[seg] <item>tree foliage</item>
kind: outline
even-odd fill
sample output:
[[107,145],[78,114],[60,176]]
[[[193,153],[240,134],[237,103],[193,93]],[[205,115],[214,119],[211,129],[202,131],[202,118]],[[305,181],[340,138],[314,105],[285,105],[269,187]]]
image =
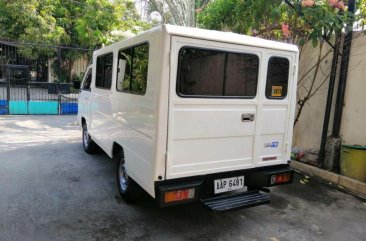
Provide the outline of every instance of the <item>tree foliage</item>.
[[135,10],[134,3],[128,0],[116,0],[112,1],[106,0],[18,0],[11,1],[5,0],[0,0],[0,37],[25,42],[37,43],[49,45],[56,45],[77,46],[87,48],[94,48],[110,42],[114,39],[113,33],[116,31],[129,31],[136,33],[148,27],[146,23],[139,21],[139,17]]
[[157,12],[161,17],[161,22],[166,24],[170,24],[184,26],[188,26],[192,27],[196,26],[197,20],[197,13],[201,11],[211,0],[148,0],[148,14],[151,14],[153,12]]
[[217,0],[210,3],[204,11],[200,14],[198,19],[201,27],[220,30],[229,31],[271,39],[284,40],[297,44],[301,46],[307,41],[312,41],[315,47],[319,40],[325,38],[329,39],[331,34],[335,32],[340,32],[346,23],[351,19],[342,1],[322,0],[312,1],[314,0],[296,0],[288,1],[288,4],[281,0],[274,0],[270,1],[262,0]]
[[[26,42],[43,43],[47,45],[60,43],[66,34],[63,28],[56,25],[56,19],[52,16],[52,12],[56,9],[50,3],[50,1],[26,0],[22,1],[12,1],[0,0],[0,33],[2,38]],[[35,57],[32,48],[24,48],[25,54],[31,57]],[[45,48],[38,48],[37,53],[44,54],[49,53],[49,49]]]
[[342,0],[274,0],[270,1],[264,0],[215,0],[210,3],[198,16],[200,26],[206,28],[233,32],[293,43],[298,45],[300,49],[300,60],[303,46],[308,43],[314,47],[317,54],[315,64],[308,69],[302,76],[299,76],[297,102],[297,112],[295,123],[298,121],[303,109],[310,99],[319,92],[329,78],[330,73],[323,73],[321,69],[327,55],[331,54],[332,50],[325,51],[325,42],[333,47],[332,40],[332,35],[350,30],[343,27],[348,26],[354,26],[353,21],[359,24],[359,29],[363,29],[365,24],[366,6],[366,0],[358,0],[356,14],[352,14],[348,13],[346,5]]
[[[0,0],[0,38],[8,39],[35,44],[34,46],[20,46],[19,49],[22,54],[29,58],[35,58],[46,55],[50,57],[55,55],[55,49],[48,47],[41,47],[45,45],[57,45],[78,47],[94,49],[101,46],[121,39],[132,33],[135,34],[140,31],[149,27],[147,23],[140,21],[133,2],[128,0],[48,0]],[[71,81],[72,73],[72,67],[75,60],[79,58],[83,53],[79,51],[69,50],[67,51],[62,51],[62,57],[61,70],[69,72],[64,75]]]
[[356,19],[355,19],[358,24],[358,28],[359,26],[363,31],[366,24],[366,0],[360,0],[356,2],[356,8],[358,11],[356,15]]
[[[256,0],[245,1],[235,0],[217,0],[210,3],[205,10],[200,13],[199,18],[199,22],[201,26],[211,29],[215,29],[246,34],[252,34],[254,30],[257,31],[268,26],[265,26],[272,20],[271,22],[275,22],[279,20],[280,16],[277,6],[281,4],[281,0],[268,1]],[[275,6],[277,11],[273,11]]]

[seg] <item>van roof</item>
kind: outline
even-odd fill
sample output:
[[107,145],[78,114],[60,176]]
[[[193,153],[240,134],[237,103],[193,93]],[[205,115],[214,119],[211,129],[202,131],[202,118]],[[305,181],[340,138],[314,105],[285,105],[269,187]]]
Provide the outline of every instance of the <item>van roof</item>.
[[135,38],[139,37],[147,36],[156,32],[162,32],[163,34],[186,37],[208,40],[236,44],[265,48],[279,50],[294,52],[298,52],[298,48],[296,45],[263,39],[261,38],[248,36],[230,32],[223,32],[219,31],[188,27],[172,25],[164,24],[163,25],[157,26],[131,38],[125,39],[101,49],[95,51],[98,53],[100,52],[103,53],[108,51],[120,43],[126,41],[130,41]]
[[298,52],[298,48],[296,45],[290,44],[274,41],[264,39],[257,37],[253,37],[230,32],[224,32],[213,30],[202,29],[198,28],[186,27],[171,25],[162,25],[157,28],[162,28],[162,30],[169,34],[202,39],[217,41],[236,44],[247,45],[258,47],[262,47],[266,48],[282,50],[294,52]]

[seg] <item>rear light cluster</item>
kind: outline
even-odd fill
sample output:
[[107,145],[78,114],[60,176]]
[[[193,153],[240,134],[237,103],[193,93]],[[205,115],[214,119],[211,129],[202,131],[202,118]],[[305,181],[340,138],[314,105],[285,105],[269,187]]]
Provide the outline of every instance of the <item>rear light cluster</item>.
[[271,176],[271,185],[276,184],[278,184],[287,183],[291,181],[291,173],[282,173],[280,174],[275,174]]
[[164,197],[164,202],[167,203],[179,201],[182,201],[192,199],[195,197],[195,189],[193,188],[189,188],[191,189],[187,189],[177,190],[165,192]]

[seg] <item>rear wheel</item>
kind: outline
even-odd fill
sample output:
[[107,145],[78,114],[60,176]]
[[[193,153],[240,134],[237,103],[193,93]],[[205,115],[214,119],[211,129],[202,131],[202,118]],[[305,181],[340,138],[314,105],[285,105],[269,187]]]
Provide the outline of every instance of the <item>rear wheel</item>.
[[126,202],[131,203],[135,202],[138,198],[140,196],[141,190],[137,183],[132,179],[129,177],[126,169],[124,155],[122,150],[117,153],[114,157],[117,163],[116,174],[117,187],[119,192],[121,196]]
[[92,140],[90,135],[89,135],[86,123],[84,123],[82,127],[82,135],[83,145],[84,151],[90,154],[92,154],[96,152],[97,147],[94,141]]

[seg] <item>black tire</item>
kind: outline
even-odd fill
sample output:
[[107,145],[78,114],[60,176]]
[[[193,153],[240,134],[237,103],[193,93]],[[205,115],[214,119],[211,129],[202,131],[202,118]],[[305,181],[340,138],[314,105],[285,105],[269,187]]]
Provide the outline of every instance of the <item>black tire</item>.
[[138,199],[139,198],[141,193],[141,189],[137,183],[131,178],[128,176],[127,171],[125,167],[125,163],[124,154],[122,150],[120,150],[115,154],[113,158],[116,162],[117,163],[116,174],[116,181],[118,190],[122,198],[128,203],[135,203]]
[[88,132],[87,125],[84,123],[82,127],[82,139],[83,147],[84,151],[88,153],[89,154],[93,154],[95,153],[97,149],[97,145],[96,144],[92,139]]

